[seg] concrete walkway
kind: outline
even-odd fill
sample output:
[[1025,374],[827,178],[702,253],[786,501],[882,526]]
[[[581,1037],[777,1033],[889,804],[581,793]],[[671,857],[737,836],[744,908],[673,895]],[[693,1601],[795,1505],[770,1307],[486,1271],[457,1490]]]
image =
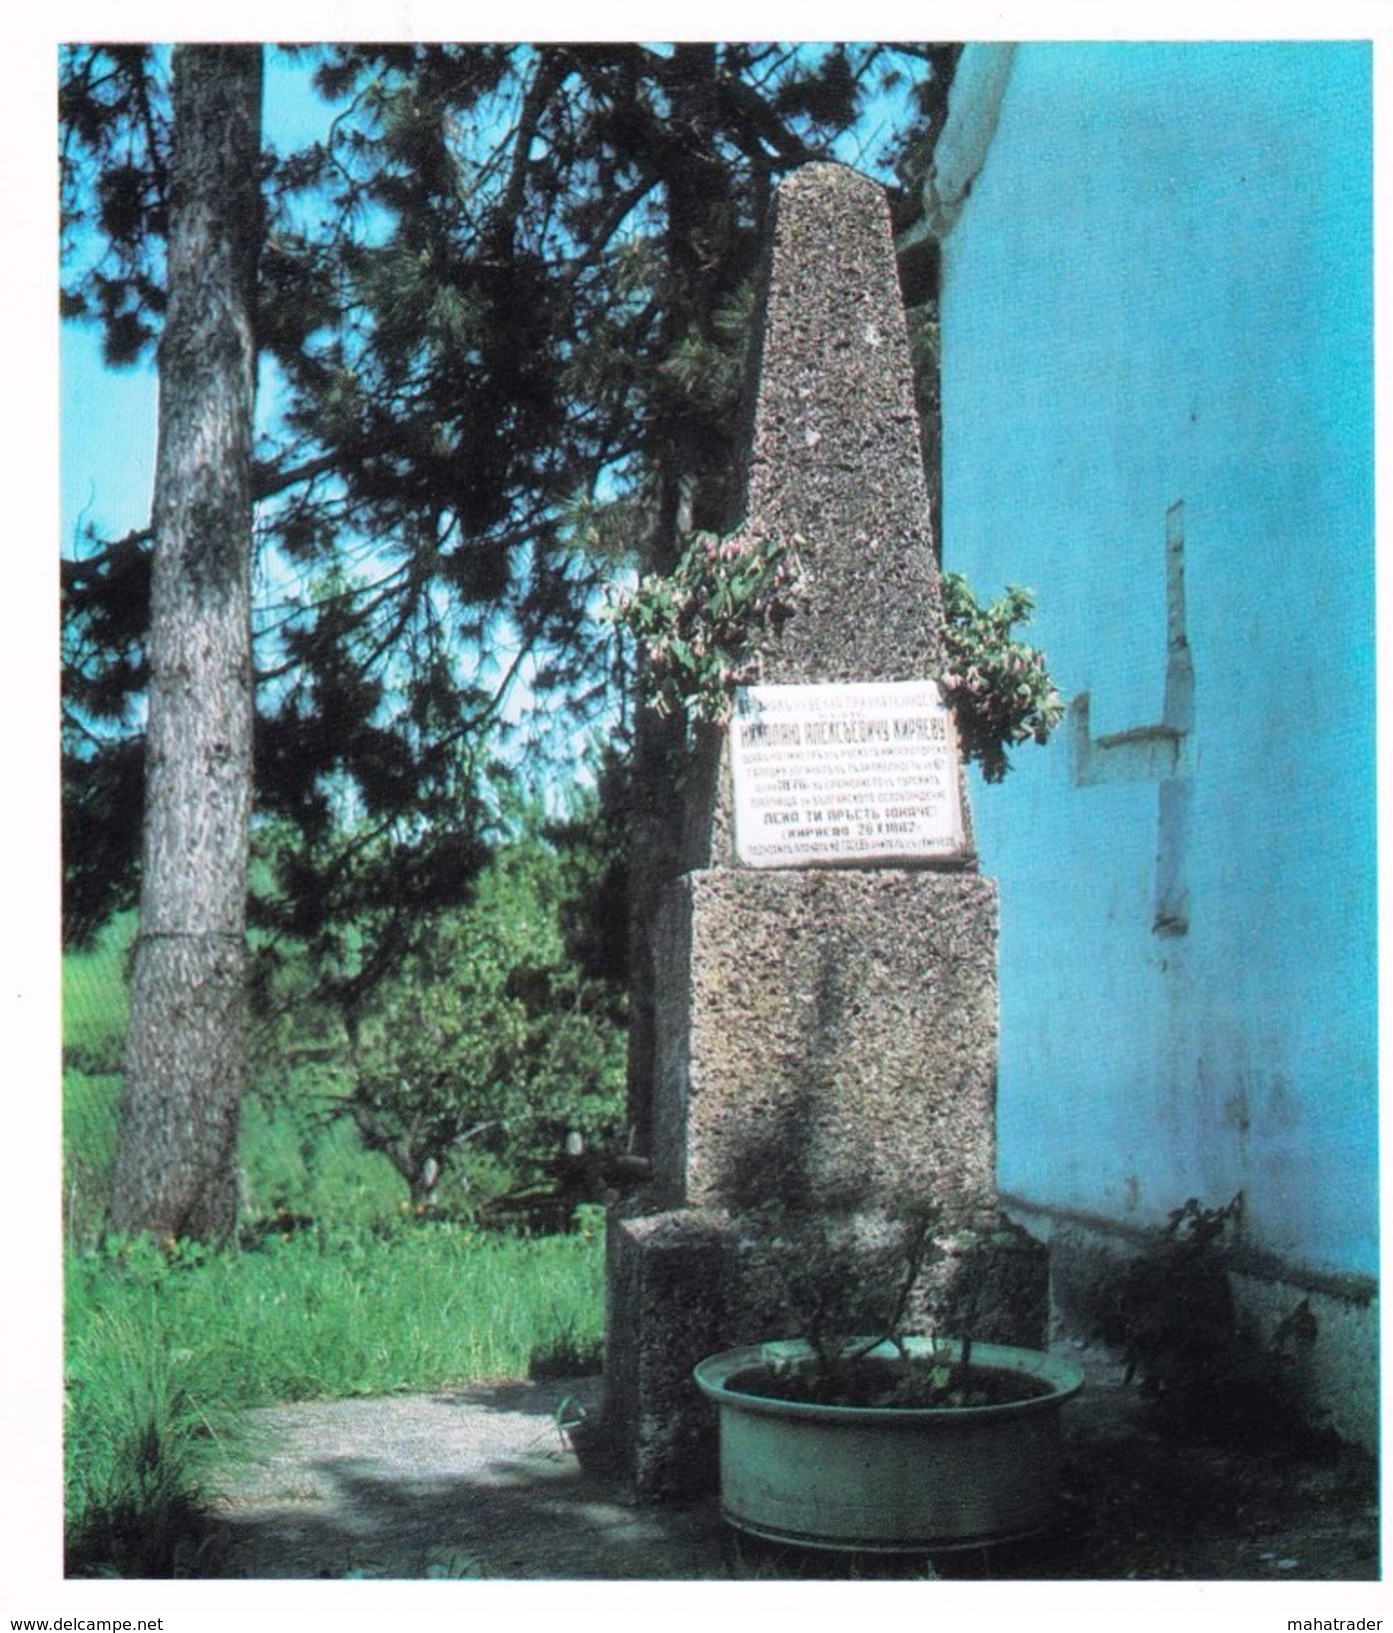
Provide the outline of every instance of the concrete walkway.
[[[925,1574],[923,1561],[876,1561],[777,1549],[741,1538],[721,1524],[715,1501],[632,1507],[577,1459],[567,1430],[599,1407],[600,1379],[480,1385],[440,1393],[287,1405],[250,1413],[247,1453],[227,1468],[197,1573],[208,1577],[566,1580],[770,1579]],[[1088,1356],[1086,1391],[1065,1410],[1066,1453],[1059,1530],[1029,1547],[936,1559],[939,1575],[1008,1579],[1371,1580],[1378,1577],[1377,1481],[1371,1461],[1353,1453],[1297,1457],[1273,1447],[1226,1449],[1168,1441],[1139,1419],[1139,1396],[1105,1358]]]
[[210,1563],[217,1575],[263,1577],[478,1577],[512,1579],[634,1579],[705,1576],[722,1556],[725,1532],[713,1503],[680,1509],[628,1507],[580,1467],[565,1427],[598,1407],[600,1379],[484,1385],[429,1395],[407,1395],[280,1406],[249,1413],[250,1457],[230,1468],[218,1503]]

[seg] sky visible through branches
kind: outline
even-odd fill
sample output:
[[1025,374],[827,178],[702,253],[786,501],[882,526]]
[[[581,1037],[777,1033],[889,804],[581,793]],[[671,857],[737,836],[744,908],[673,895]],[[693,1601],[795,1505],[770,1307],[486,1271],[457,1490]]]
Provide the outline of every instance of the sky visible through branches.
[[[101,336],[95,325],[66,321],[60,333],[61,540],[64,554],[73,554],[79,533],[90,526],[102,537],[116,538],[148,526],[153,482],[158,390],[153,356],[130,368],[114,370],[103,361]],[[286,153],[326,135],[333,111],[310,89],[309,68],[278,49],[266,51],[264,141]]]
[[[157,380],[153,356],[130,368],[112,369],[102,359],[101,338],[95,325],[69,321],[61,326],[60,343],[60,527],[63,553],[74,554],[80,534],[90,527],[102,538],[116,538],[148,526],[153,481],[157,404]],[[272,46],[267,49],[263,141],[283,154],[326,136],[334,112],[309,86],[312,65]],[[876,154],[891,126],[894,109],[872,103],[855,148],[846,143],[839,156],[849,163],[874,171]],[[273,383],[263,366],[258,417],[264,426],[276,412]]]
[[[113,541],[148,528],[153,485],[158,407],[157,367],[152,351],[133,367],[113,368],[104,359],[98,325],[67,321],[60,330],[60,548],[67,558],[91,554],[95,540]],[[265,55],[264,143],[283,157],[327,137],[337,108],[327,105],[310,84],[317,60],[314,50],[295,52],[268,45]],[[534,658],[520,651],[521,635],[496,617],[480,673],[481,684],[502,690],[500,719],[514,726],[525,718],[544,720],[532,710]],[[909,93],[903,81],[897,91],[874,91],[856,130],[837,144],[837,157],[874,174]],[[278,625],[281,607],[294,605],[302,587],[277,550],[258,554],[254,620],[260,630]],[[281,438],[280,416],[284,400],[273,359],[263,355],[257,407],[261,445],[274,446]],[[605,722],[590,718],[562,748],[561,764],[570,763],[566,781],[588,760],[587,741]],[[533,735],[529,729],[517,741],[517,753],[529,760]],[[536,768],[544,788],[553,789],[554,772],[542,771],[543,753]],[[492,137],[484,130],[474,135],[488,146]],[[605,491],[609,478],[602,475],[599,492]],[[361,568],[368,559],[356,551]],[[809,54],[824,48],[810,43]]]

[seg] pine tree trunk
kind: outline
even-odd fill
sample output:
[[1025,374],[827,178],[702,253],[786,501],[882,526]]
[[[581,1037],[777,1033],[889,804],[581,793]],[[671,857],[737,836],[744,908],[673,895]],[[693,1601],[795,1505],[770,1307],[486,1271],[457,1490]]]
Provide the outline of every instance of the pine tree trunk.
[[160,350],[160,409],[154,504],[154,558],[149,639],[150,677],[140,922],[132,972],[131,1017],[111,1217],[115,1229],[212,1240],[231,1231],[236,1220],[236,1137],[244,1071],[245,901],[252,762],[253,690],[250,635],[252,417],[255,385],[254,298],[261,220],[259,174],[261,47],[183,46],[174,52],[174,140],[170,184],[167,320]]

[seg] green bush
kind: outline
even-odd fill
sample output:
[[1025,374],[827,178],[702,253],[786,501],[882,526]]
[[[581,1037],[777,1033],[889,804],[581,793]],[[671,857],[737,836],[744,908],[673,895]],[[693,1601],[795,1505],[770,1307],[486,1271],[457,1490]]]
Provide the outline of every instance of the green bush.
[[[796,613],[803,573],[800,535],[786,541],[771,536],[760,523],[749,522],[727,537],[696,533],[670,575],[647,575],[613,608],[613,618],[633,636],[641,659],[639,674],[646,699],[658,714],[723,723],[729,718],[735,687],[755,678],[754,649],[761,632],[775,630]],[[1043,653],[1014,637],[1014,626],[1028,624],[1035,606],[1032,592],[1010,585],[998,600],[982,606],[962,574],[948,573],[942,581],[946,670],[938,679],[954,715],[964,759],[978,763],[987,782],[1001,782],[1010,767],[1008,748],[1031,741],[1044,745],[1063,718],[1066,708],[1048,673]]]
[[543,840],[525,833],[502,848],[483,871],[470,904],[421,918],[393,966],[368,985],[316,986],[307,959],[274,970],[263,1003],[270,1022],[259,1035],[255,1077],[263,1099],[302,1126],[302,1144],[335,1117],[355,1127],[363,1146],[396,1169],[412,1207],[439,1212],[471,1212],[517,1180],[532,1179],[574,1129],[592,1149],[609,1143],[623,1118],[625,1031],[610,984],[586,975],[567,946],[563,923],[569,903],[568,864]]
[[1011,767],[1007,749],[1031,741],[1043,746],[1065,715],[1065,705],[1048,672],[1044,653],[1015,638],[1014,626],[1029,623],[1035,606],[1032,592],[1010,585],[998,600],[981,606],[963,575],[949,572],[943,579],[944,631],[948,670],[941,678],[944,693],[953,710],[964,758],[978,764],[987,782],[1001,782]]
[[367,1229],[398,1212],[404,1193],[402,1184],[384,1157],[364,1150],[353,1128],[345,1122],[315,1113],[314,1108],[294,1099],[274,1104],[253,1096],[243,1106],[240,1144],[244,1235],[253,1238],[268,1231],[278,1219],[291,1215],[326,1227]]
[[614,607],[614,618],[631,632],[643,660],[640,671],[647,701],[659,715],[680,714],[688,720],[723,723],[729,718],[733,688],[752,679],[755,641],[763,631],[778,629],[795,611],[803,572],[797,554],[800,536],[786,542],[752,519],[725,538],[705,532],[693,534],[671,574],[648,574]]

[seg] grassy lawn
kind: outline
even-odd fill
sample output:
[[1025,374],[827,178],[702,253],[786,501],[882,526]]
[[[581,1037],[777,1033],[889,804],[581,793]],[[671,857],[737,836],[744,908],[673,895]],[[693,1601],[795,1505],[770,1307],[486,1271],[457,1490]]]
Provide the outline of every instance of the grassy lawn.
[[113,918],[90,950],[65,954],[62,972],[62,1022],[65,1061],[78,1069],[89,1073],[119,1072],[128,1014],[125,962],[136,927],[136,915],[130,911]]
[[220,1249],[112,1237],[104,1230],[104,1205],[119,1116],[121,1051],[126,1019],[123,962],[130,925],[115,925],[97,948],[64,964],[64,1158],[67,1531],[70,1574],[166,1575],[197,1526],[198,1498],[211,1463],[236,1445],[236,1415],[247,1406],[289,1400],[436,1388],[465,1382],[592,1369],[597,1365],[603,1320],[603,1246],[598,1213],[572,1235],[530,1238],[485,1231],[462,1219],[418,1219],[410,1212],[402,1183],[382,1156],[362,1150],[351,1127],[247,1101],[240,1156],[247,1199],[247,1226],[239,1243]]
[[164,1251],[148,1241],[126,1241],[67,1258],[67,1511],[70,1571],[101,1564],[127,1575],[164,1574],[174,1549],[195,1529],[197,1500],[210,1462],[235,1446],[235,1414],[246,1406],[284,1400],[433,1388],[461,1382],[593,1369],[598,1360],[603,1314],[602,1243],[595,1228],[564,1237],[529,1239],[486,1234],[448,1224],[409,1221],[394,1229],[331,1228],[269,1236],[254,1250],[208,1252],[188,1244]]

